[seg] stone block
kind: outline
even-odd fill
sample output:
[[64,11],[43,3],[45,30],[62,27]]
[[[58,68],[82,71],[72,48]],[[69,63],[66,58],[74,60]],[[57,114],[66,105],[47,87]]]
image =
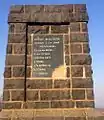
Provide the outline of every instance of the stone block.
[[69,44],[69,35],[64,35],[64,44]]
[[10,78],[11,76],[11,67],[5,67],[4,74],[4,78]]
[[9,101],[10,99],[10,91],[8,90],[4,90],[3,93],[3,101]]
[[82,53],[82,45],[80,44],[75,44],[71,43],[71,53]]
[[23,102],[4,102],[3,105],[3,109],[21,109],[22,103]]
[[11,93],[11,100],[14,101],[23,101],[24,99],[24,91],[22,90],[12,90]]
[[94,100],[94,91],[92,90],[86,90],[87,98],[89,100]]
[[70,32],[80,32],[80,23],[78,22],[74,23],[70,23]]
[[24,102],[23,108],[28,109],[44,109],[49,108],[49,102],[26,102],[25,104]]
[[83,12],[81,13],[77,12],[73,14],[73,21],[80,22],[80,21],[83,22],[88,22],[89,18],[87,12]]
[[76,104],[77,107],[80,108],[94,108],[95,106],[94,105],[94,101],[77,101]]
[[67,70],[66,74],[66,78],[67,76],[69,79],[70,75],[70,67],[67,67],[66,70]]
[[78,67],[74,66],[76,67],[71,67],[71,71],[72,77],[83,77],[83,67]]
[[90,53],[90,48],[88,42],[87,44],[83,44],[83,53]]
[[68,55],[70,51],[69,46],[70,45],[65,45],[65,49],[64,52],[65,50],[65,55]]
[[64,117],[53,117],[55,116],[46,117],[42,116],[44,117],[36,117],[35,120],[64,120]]
[[26,34],[9,34],[8,37],[8,43],[25,43],[26,39]]
[[54,90],[50,91],[52,90],[48,91],[49,90],[45,91],[40,91],[40,99],[43,100],[59,100],[70,99],[70,91],[68,90]]
[[71,63],[73,65],[91,65],[92,61],[91,56],[89,55],[72,55],[71,58],[72,58]]
[[24,13],[24,5],[12,5],[10,8],[10,13],[13,13],[11,14],[16,13],[21,14],[19,13]]
[[81,12],[82,13],[86,11],[86,4],[76,4],[74,5],[75,9],[75,12]]
[[48,34],[49,32],[49,26],[43,25],[40,26],[40,25],[35,26],[35,25],[31,26],[28,26],[28,33],[33,34],[31,33],[36,34]]
[[86,120],[86,117],[66,117],[65,120]]
[[86,33],[71,33],[70,40],[72,42],[88,42],[89,40],[88,34]]
[[10,44],[8,44],[6,50],[7,55],[8,54],[12,54],[12,45]]
[[85,98],[85,90],[72,90],[72,98],[75,100],[84,100]]
[[24,79],[5,79],[4,82],[4,89],[23,89],[24,87]]
[[[25,68],[23,67],[13,67],[13,77],[24,77],[25,75]],[[27,67],[27,71],[26,75],[27,73],[27,77],[30,77],[31,73],[31,68],[29,67]]]
[[21,44],[17,43],[13,45],[14,54],[20,54],[18,55],[22,54],[25,54],[25,44]]
[[27,94],[26,92],[27,96],[27,102],[29,100],[30,101],[39,100],[39,92],[37,90],[31,91],[33,90],[27,90]]
[[92,79],[80,78],[73,78],[72,81],[72,87],[75,88],[93,88],[93,84]]
[[25,65],[25,55],[7,55],[6,58],[6,65]]
[[50,5],[45,5],[44,7],[44,11],[47,12],[58,12],[59,13],[63,11],[65,12],[69,12],[69,13],[73,12],[73,4],[70,4],[66,5],[59,5],[61,6],[54,5],[48,6]]
[[51,27],[51,33],[68,33],[68,25],[54,25],[52,26]]
[[72,101],[52,101],[51,103],[51,107],[54,108],[74,108],[74,102]]
[[70,57],[69,56],[65,56],[65,61],[66,65],[70,65]]
[[46,80],[42,79],[40,80],[36,79],[38,80],[27,80],[27,88],[32,89],[48,89],[52,88],[52,80],[50,79],[51,80]]
[[87,23],[86,22],[82,22],[81,24],[82,28],[82,32],[88,32]]
[[16,28],[15,33],[26,33],[26,23],[16,23],[15,26],[15,30]]
[[86,77],[92,77],[93,72],[91,66],[85,66],[85,73]]
[[55,79],[54,82],[54,88],[70,88],[70,79],[63,80],[59,80]]

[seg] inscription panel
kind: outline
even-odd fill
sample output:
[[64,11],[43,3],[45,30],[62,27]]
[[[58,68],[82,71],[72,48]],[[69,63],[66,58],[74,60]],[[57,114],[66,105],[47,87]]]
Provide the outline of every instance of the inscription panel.
[[63,36],[61,35],[37,35],[39,36],[33,35],[33,40],[32,55],[32,77],[52,77],[53,73],[54,72],[56,68],[58,68],[64,64],[63,49]]

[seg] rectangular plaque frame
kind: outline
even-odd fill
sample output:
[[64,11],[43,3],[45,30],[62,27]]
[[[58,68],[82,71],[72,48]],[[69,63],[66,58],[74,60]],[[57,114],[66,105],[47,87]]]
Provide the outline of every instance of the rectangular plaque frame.
[[43,35],[39,34],[40,35],[31,34],[32,44],[32,77],[39,78],[45,78],[60,77],[64,77],[60,75],[62,75],[62,74],[58,75],[60,71],[59,69],[63,69],[63,75],[64,73],[65,75],[64,66],[64,45],[63,41],[64,41],[63,35],[57,35],[47,34]]

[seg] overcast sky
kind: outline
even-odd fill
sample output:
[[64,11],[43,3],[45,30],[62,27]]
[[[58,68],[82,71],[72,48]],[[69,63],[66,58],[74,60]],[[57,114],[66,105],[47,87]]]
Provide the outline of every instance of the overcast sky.
[[86,3],[87,5],[88,12],[90,20],[89,21],[88,25],[90,41],[91,54],[93,59],[93,63],[92,65],[94,73],[93,75],[94,85],[95,97],[96,103],[96,107],[104,107],[104,0],[0,0],[0,87],[2,90],[3,86],[3,76],[5,60],[6,49],[7,41],[8,28],[7,19],[10,6],[10,5],[15,4],[63,4],[80,3]]

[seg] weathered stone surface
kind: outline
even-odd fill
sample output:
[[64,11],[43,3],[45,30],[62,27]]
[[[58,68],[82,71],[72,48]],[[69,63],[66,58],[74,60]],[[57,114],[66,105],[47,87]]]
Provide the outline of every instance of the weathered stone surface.
[[20,109],[22,104],[21,102],[4,102],[3,105],[3,109]]
[[17,43],[13,45],[14,53],[15,54],[25,54],[25,44],[21,44]]
[[71,64],[74,65],[90,65],[92,62],[91,56],[89,55],[72,55],[72,57]]
[[28,33],[33,34],[31,33],[36,34],[45,34],[49,33],[49,26],[43,25],[45,26],[41,25],[42,26],[38,25],[36,26],[34,25],[32,26],[28,26]]
[[55,26],[51,26],[51,32],[54,33],[68,33],[68,25],[53,25]]
[[4,89],[23,89],[24,87],[24,79],[5,79],[4,82]]
[[87,96],[87,99],[90,100],[94,100],[94,91],[92,90],[86,90],[87,94],[86,92]]
[[16,23],[15,26],[15,32],[18,33],[25,33],[26,31],[26,23]]
[[5,91],[4,89],[3,94],[3,101],[9,101],[10,99],[10,91],[8,90]]
[[51,116],[53,117],[49,116],[51,117],[36,117],[35,120],[64,120],[64,117],[55,117]]
[[[21,44],[17,43],[13,45],[14,54],[20,54],[18,55],[22,54],[25,54],[25,46],[26,48],[25,44]],[[31,53],[31,45],[27,45],[27,55],[30,55]]]
[[12,101],[23,101],[24,99],[24,91],[22,90],[12,90],[11,93],[11,97]]
[[70,37],[71,42],[88,42],[89,41],[88,34],[86,33],[71,33],[71,39]]
[[77,23],[70,23],[70,32],[80,32],[80,24],[76,22]]
[[52,101],[51,103],[51,107],[54,108],[74,108],[74,102],[70,101]]
[[103,116],[93,117],[95,116],[91,117],[88,117],[88,120],[104,120],[104,116],[102,115]]
[[69,44],[69,35],[64,35],[64,44]]
[[75,88],[93,88],[93,84],[92,79],[80,78],[81,79],[77,78],[73,78],[72,81],[72,87]]
[[65,45],[65,49],[64,52],[65,50],[65,55],[68,55],[69,53],[69,49],[70,51],[69,46],[70,45]]
[[82,32],[88,32],[87,23],[83,23],[85,22],[81,23],[82,25]]
[[39,99],[39,95],[38,91],[34,90],[35,91],[29,90],[27,90],[27,100],[32,100],[30,101],[38,100]]
[[40,96],[41,100],[57,100],[70,99],[70,91],[68,90],[55,90],[51,91],[40,91]]
[[70,67],[66,67],[68,68],[65,70],[67,70],[66,75],[68,77],[70,77]]
[[90,50],[88,42],[87,44],[83,44],[83,53],[90,53]]
[[24,102],[23,108],[28,109],[40,109],[49,108],[49,102],[26,102],[25,104]]
[[86,117],[76,117],[72,116],[74,117],[66,117],[65,120],[86,120]]
[[65,56],[65,61],[66,65],[70,65],[70,60],[69,56]]
[[72,96],[74,100],[80,100],[85,99],[85,90],[72,90]]
[[5,67],[4,76],[6,78],[10,78],[11,76],[11,67]]
[[0,112],[0,120],[7,120],[11,119],[12,115],[12,111],[11,110],[7,111],[3,110]]
[[30,119],[26,119],[29,118],[33,118],[34,114],[34,111],[32,110],[33,111],[29,110],[21,109],[23,110],[14,110],[12,118],[13,118],[13,120],[16,118],[20,119],[19,120],[23,119],[21,120],[32,120]]
[[[46,22],[69,22],[84,21],[84,22],[89,20],[88,19],[87,10],[85,9],[85,5],[81,4],[80,7],[76,3],[75,8],[75,10],[73,10],[73,5],[71,4],[67,5],[25,5],[25,7],[23,6],[12,6],[10,12],[9,19],[8,17],[8,22],[43,22],[41,21]],[[75,11],[75,13],[72,12]]]
[[19,13],[17,14],[22,13],[24,12],[24,5],[12,5],[10,9],[10,13]]
[[10,44],[8,44],[6,50],[7,55],[8,54],[12,54],[12,45]]
[[69,4],[67,5],[63,6],[65,5],[56,6],[58,5],[50,5],[52,6],[48,5],[45,5],[44,7],[44,11],[47,12],[58,12],[59,13],[63,11],[68,12],[73,12],[73,4]]
[[83,12],[81,13],[77,12],[73,14],[73,21],[72,22],[74,21],[81,22],[79,21],[84,22],[88,22],[89,18],[87,12]]
[[15,31],[15,24],[13,23],[9,23],[9,33],[14,33]]
[[6,58],[6,65],[24,65],[25,63],[25,55],[7,55]]
[[83,77],[83,67],[72,67],[71,70],[72,77]]
[[26,34],[9,34],[8,37],[8,43],[25,43],[26,38]]
[[70,79],[66,79],[68,80],[54,80],[54,88],[70,88]]
[[85,66],[85,73],[86,77],[92,77],[92,73],[93,73],[91,66]]
[[86,11],[86,4],[74,4],[75,10],[75,12],[81,12],[81,13]]
[[80,108],[94,108],[94,101],[77,101],[76,104],[77,107]]
[[80,44],[75,44],[71,43],[71,53],[82,53],[82,45]]
[[[13,67],[13,77],[24,77],[25,75],[25,68],[23,67]],[[31,73],[31,68],[29,67],[27,67],[27,71],[26,75],[27,73],[27,77],[30,77]]]
[[8,23],[12,23],[10,22],[17,23],[21,23],[19,22],[23,23],[28,22],[30,21],[31,23],[31,15],[29,14],[19,13],[21,14],[16,13],[14,14],[9,14],[8,19]]
[[51,79],[49,80],[42,80],[44,79],[38,80],[39,79],[35,80],[27,80],[27,88],[32,89],[47,89],[52,88],[52,80]]

